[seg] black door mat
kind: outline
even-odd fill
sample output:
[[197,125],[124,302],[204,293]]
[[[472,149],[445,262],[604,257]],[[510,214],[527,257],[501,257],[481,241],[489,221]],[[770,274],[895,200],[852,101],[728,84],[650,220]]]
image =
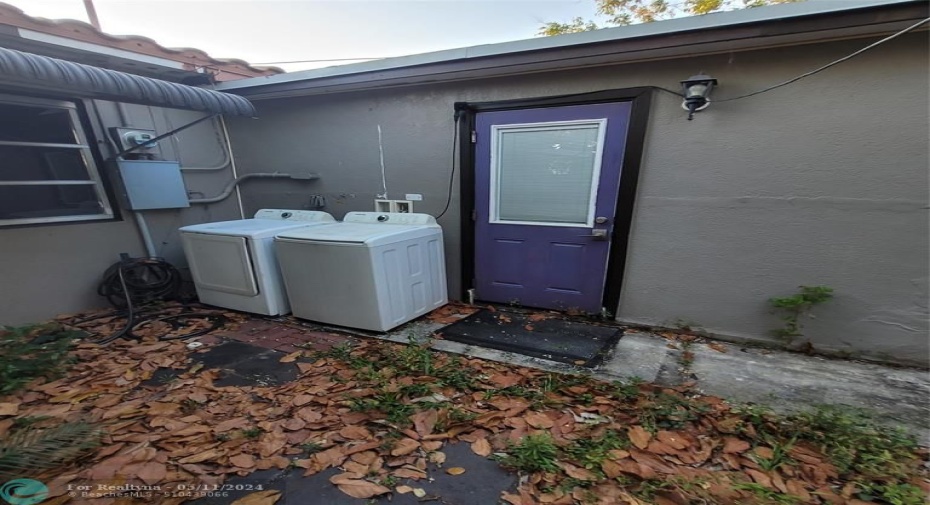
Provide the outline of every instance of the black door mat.
[[623,334],[621,328],[563,319],[556,315],[533,313],[498,309],[494,310],[483,309],[468,317],[439,330],[435,333],[447,340],[526,355],[564,363],[589,367],[595,367]]

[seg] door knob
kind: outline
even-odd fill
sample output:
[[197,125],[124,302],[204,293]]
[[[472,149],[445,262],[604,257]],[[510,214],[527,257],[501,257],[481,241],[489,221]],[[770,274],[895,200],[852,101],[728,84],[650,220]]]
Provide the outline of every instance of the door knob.
[[610,220],[606,217],[604,217],[600,216],[595,218],[595,223],[598,224],[604,224],[608,222]]

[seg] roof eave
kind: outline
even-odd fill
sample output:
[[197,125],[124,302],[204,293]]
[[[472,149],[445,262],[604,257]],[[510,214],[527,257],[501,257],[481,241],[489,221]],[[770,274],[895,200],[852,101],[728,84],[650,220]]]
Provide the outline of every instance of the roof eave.
[[[799,14],[788,17],[742,12],[703,16],[692,18],[658,22],[651,25],[674,24],[663,27],[625,27],[569,36],[576,42],[555,44],[549,40],[539,39],[453,50],[267,77],[247,79],[219,85],[217,89],[247,96],[255,100],[484,78],[664,59],[810,43],[825,40],[864,37],[889,33],[928,16],[928,4],[921,1],[866,1],[855,2],[856,8],[807,10],[795,9]],[[731,22],[710,22],[707,18],[725,15]],[[800,3],[753,10],[769,10],[781,7],[798,7]]]

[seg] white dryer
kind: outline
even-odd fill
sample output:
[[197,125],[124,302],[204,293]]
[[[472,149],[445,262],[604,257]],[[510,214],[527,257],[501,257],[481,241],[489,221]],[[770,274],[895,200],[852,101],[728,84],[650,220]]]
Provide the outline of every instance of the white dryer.
[[294,316],[323,323],[375,331],[386,331],[446,304],[447,294],[442,232],[434,217],[425,214],[401,213],[349,212],[342,222],[329,226],[285,231],[276,236],[276,251]]
[[335,219],[327,212],[294,210],[262,209],[257,212],[254,219],[237,220],[193,225],[180,228],[183,247],[200,301],[206,304],[247,312],[269,315],[280,315],[289,313],[290,309],[274,252],[274,235],[284,232],[335,224]]

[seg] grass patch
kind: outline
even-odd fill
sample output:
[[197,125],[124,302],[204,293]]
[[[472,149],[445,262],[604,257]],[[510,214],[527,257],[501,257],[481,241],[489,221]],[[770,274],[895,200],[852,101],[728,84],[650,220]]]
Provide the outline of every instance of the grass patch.
[[790,416],[786,419],[786,429],[796,435],[798,439],[807,440],[818,446],[842,474],[856,473],[871,478],[905,478],[916,462],[914,451],[917,447],[916,440],[901,429],[877,425],[868,413],[861,410],[834,406],[822,406],[813,410]]
[[608,454],[611,450],[628,448],[630,444],[627,434],[612,430],[607,430],[600,436],[575,440],[571,445],[563,449],[564,454],[585,468],[600,473],[600,467],[602,462],[606,459]]
[[511,445],[506,456],[499,460],[503,465],[517,470],[529,473],[543,471],[555,472],[560,468],[557,464],[559,450],[549,433],[535,435],[530,435],[522,438],[518,444]]

